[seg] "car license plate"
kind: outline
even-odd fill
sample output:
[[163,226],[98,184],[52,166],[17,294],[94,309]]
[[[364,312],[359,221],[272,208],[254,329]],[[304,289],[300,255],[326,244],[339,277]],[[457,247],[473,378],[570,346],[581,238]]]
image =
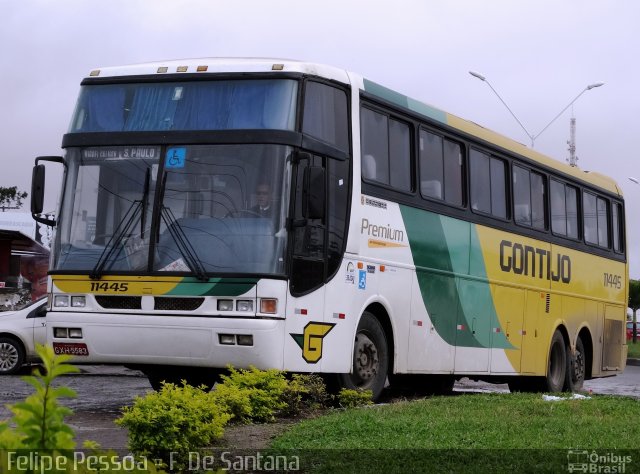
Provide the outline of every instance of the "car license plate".
[[53,346],[55,354],[61,355],[62,354],[78,356],[88,356],[89,352],[86,343],[66,343],[54,342]]

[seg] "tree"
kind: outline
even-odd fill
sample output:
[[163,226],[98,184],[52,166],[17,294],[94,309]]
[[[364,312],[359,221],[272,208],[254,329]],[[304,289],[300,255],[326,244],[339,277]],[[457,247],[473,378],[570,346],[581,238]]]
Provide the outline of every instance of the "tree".
[[3,212],[7,209],[19,209],[22,205],[22,200],[28,196],[28,192],[18,191],[17,186],[11,187],[0,187],[0,207]]
[[636,313],[639,308],[640,310],[640,280],[630,280],[629,285],[629,301],[628,305],[633,311],[633,343],[636,343],[637,337],[637,318]]

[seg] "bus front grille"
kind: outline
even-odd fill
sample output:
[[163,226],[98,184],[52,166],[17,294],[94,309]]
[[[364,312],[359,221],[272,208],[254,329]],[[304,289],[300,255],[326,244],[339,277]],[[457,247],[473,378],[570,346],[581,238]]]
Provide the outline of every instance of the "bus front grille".
[[154,297],[154,309],[157,310],[180,311],[193,311],[199,308],[204,303],[204,298],[200,297],[195,298],[183,297]]
[[138,296],[128,296],[96,295],[95,297],[96,301],[102,308],[107,309],[134,310],[140,310],[142,297]]

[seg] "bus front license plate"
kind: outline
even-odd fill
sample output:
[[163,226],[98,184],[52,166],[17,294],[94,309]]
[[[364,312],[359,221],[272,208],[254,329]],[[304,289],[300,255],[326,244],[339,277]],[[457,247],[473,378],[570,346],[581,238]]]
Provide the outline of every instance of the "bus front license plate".
[[54,342],[53,346],[55,354],[61,355],[62,354],[78,356],[88,356],[89,352],[86,343],[66,343]]

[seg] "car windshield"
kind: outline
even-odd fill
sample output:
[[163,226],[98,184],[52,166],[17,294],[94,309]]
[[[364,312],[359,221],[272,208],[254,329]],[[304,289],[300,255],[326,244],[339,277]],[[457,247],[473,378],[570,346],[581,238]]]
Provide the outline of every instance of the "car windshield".
[[4,295],[5,297],[0,305],[0,313],[5,312],[9,312],[19,311],[29,307],[34,306],[39,302],[46,299],[46,295],[40,297],[36,300],[31,300],[30,294],[19,294],[15,293],[10,295]]
[[162,147],[109,147],[73,149],[68,152],[68,171],[61,215],[68,217],[61,219],[56,244],[54,270],[84,271],[97,277],[106,272],[185,272],[203,278],[208,274],[279,274],[283,273],[286,238],[285,218],[288,207],[290,165],[288,161],[291,151],[288,146],[252,144],[248,145],[209,145]]

